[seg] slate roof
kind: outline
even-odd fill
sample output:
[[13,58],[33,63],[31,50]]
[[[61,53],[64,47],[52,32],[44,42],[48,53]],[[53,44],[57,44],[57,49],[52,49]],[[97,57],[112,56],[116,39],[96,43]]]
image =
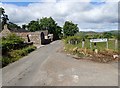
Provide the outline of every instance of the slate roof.
[[9,28],[6,24],[3,29],[1,28],[0,27],[0,32],[1,32],[5,29],[7,29],[12,32],[30,32],[30,31],[25,29],[19,28]]
[[19,28],[19,29],[14,28],[16,29],[9,28],[10,31],[13,32],[30,32],[30,31],[23,29]]

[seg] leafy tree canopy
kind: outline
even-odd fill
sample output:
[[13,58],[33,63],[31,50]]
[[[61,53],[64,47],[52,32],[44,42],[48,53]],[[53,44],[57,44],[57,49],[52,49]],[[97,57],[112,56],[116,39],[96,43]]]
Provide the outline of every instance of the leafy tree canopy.
[[2,19],[2,30],[3,28],[3,27],[6,23],[7,25],[7,20],[9,20],[8,17],[9,16],[5,14],[5,12],[4,8],[0,7],[0,19]]
[[62,37],[62,28],[59,26],[57,24],[53,18],[52,17],[46,18],[48,17],[43,17],[45,18],[40,19],[40,29],[44,30],[48,30],[48,31],[51,35],[52,33],[54,37],[53,38],[54,40],[58,39]]
[[48,17],[50,18],[45,17],[45,18],[40,19],[40,28],[44,30],[48,30],[49,33],[54,33],[55,30],[57,26],[57,24],[52,17]]
[[104,32],[103,35],[104,38],[108,38],[108,39],[113,37],[112,33],[108,32]]
[[16,24],[15,24],[11,22],[9,22],[8,25],[9,28],[13,29],[17,28],[15,29],[20,29],[21,27]]
[[27,25],[28,29],[29,30],[33,32],[35,31],[39,31],[40,29],[39,22],[37,21],[32,21]]
[[27,25],[23,24],[25,25],[22,25],[22,28],[25,29],[27,28]]
[[0,8],[0,15],[3,15],[5,12],[3,8],[1,6]]
[[78,31],[79,33],[79,27],[78,29],[77,24],[72,23],[74,22],[66,21],[63,27],[64,36],[74,36]]

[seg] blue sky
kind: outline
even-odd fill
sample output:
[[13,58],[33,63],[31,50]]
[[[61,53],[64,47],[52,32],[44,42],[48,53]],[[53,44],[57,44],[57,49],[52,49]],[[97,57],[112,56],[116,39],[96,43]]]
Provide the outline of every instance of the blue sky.
[[[8,4],[13,4],[19,6],[27,6],[32,3],[36,3],[34,2],[2,2]],[[96,1],[98,0],[94,0],[90,2],[92,3],[90,4],[97,5],[101,5],[106,3],[104,2],[100,2],[100,0]],[[39,1],[39,3],[40,3],[40,2]]]
[[[118,16],[117,18],[118,12],[118,3],[116,2],[109,2],[109,0],[87,0],[84,2],[85,0],[83,0],[80,2],[76,0],[69,0],[69,4],[67,0],[58,0],[56,3],[55,0],[52,0],[52,3],[51,0],[40,0],[39,3],[35,2],[39,0],[32,1],[34,0],[28,0],[32,2],[25,1],[27,2],[22,2],[22,0],[12,0],[10,1],[12,2],[7,2],[7,0],[4,0],[4,2],[0,4],[4,9],[5,7],[6,14],[8,14],[10,21],[19,25],[26,24],[30,22],[31,20],[35,20],[39,19],[43,17],[53,17],[60,26],[64,26],[63,25],[66,20],[71,21],[72,21],[77,24],[78,24],[79,29],[82,31],[102,31],[113,30],[117,30],[118,26],[117,19],[118,21]],[[14,2],[11,1],[16,1]],[[44,3],[47,2],[49,3]]]
[[27,6],[31,3],[34,3],[32,2],[3,2],[3,4],[13,4],[19,6]]
[[[23,0],[25,1],[21,0],[10,0],[12,1],[5,0],[1,0],[3,3],[12,4],[19,6],[26,6],[30,4],[31,3],[34,3],[38,1],[39,2],[44,2],[42,1],[38,0],[40,1],[36,0],[31,0],[27,1]],[[104,4],[106,3],[102,0],[91,0],[91,3],[95,5],[99,5]],[[58,1],[59,1],[60,0],[58,0]],[[31,1],[32,2],[30,2],[30,1]]]

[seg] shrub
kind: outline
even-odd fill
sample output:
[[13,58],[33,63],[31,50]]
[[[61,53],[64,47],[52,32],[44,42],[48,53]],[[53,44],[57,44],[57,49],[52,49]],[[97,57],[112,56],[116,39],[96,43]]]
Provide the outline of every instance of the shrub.
[[1,40],[0,41],[1,46],[2,44],[2,49],[3,53],[5,53],[11,50],[14,50],[16,47],[21,48],[19,46],[15,46],[15,44],[21,44],[21,46],[24,41],[25,40],[20,37],[14,34],[9,34],[8,36],[4,37],[3,36]]
[[20,58],[21,56],[25,56],[26,55],[24,51],[23,53],[23,50],[14,50],[10,52],[9,53],[9,57],[12,58]]
[[37,48],[34,46],[29,46],[26,48],[22,50],[26,52],[29,53],[35,50]]
[[8,64],[13,62],[24,56],[25,56],[29,53],[35,50],[37,48],[31,44],[33,43],[26,44],[28,43],[24,43],[24,39],[14,34],[9,34],[8,36],[4,37],[3,36],[0,40],[0,44],[2,45],[2,53],[3,57],[1,58],[0,58],[2,62],[3,67],[4,66],[8,65]]
[[7,37],[2,37],[2,41],[10,41],[12,44],[17,43],[23,43],[24,41],[24,39],[20,37],[13,33],[6,36]]
[[69,43],[70,44],[74,44],[72,45],[80,43],[82,39],[81,37],[77,36],[70,36],[65,39],[65,43],[68,44]]
[[14,50],[11,52],[9,52],[9,56],[12,58],[21,58],[19,57],[25,56],[29,53],[35,50],[37,48],[34,46],[28,46],[28,47],[18,50]]
[[25,56],[29,53],[35,50],[36,48],[36,47],[32,45],[27,47],[26,47],[19,50],[13,50],[9,52],[8,51],[8,56],[6,57],[7,56],[2,57],[2,63],[3,67],[9,64],[10,63],[14,62],[21,58],[21,57]]
[[10,62],[11,64],[11,59],[7,57],[4,57],[0,58],[2,62],[2,67],[3,67],[9,64]]

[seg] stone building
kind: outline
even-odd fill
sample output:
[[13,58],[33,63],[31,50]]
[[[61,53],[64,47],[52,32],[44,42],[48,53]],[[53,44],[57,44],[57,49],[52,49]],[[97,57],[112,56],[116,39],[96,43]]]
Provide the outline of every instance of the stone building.
[[25,39],[25,42],[33,42],[33,44],[38,45],[45,44],[51,42],[53,39],[53,35],[52,34],[48,34],[48,30],[41,31],[31,32],[27,30],[23,29],[11,29],[6,26],[8,25],[4,25],[4,28],[0,33],[1,38],[2,36],[6,36],[11,33],[14,33],[19,36]]

